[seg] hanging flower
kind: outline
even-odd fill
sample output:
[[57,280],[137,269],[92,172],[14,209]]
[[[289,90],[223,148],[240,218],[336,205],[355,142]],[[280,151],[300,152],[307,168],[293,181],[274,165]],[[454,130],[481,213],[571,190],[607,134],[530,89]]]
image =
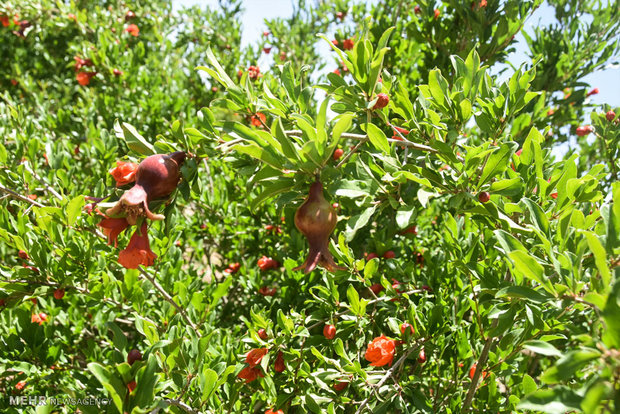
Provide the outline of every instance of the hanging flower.
[[127,269],[137,269],[140,265],[147,266],[152,266],[157,255],[152,252],[150,248],[147,232],[147,224],[144,220],[140,229],[133,234],[127,247],[119,253],[118,262]]
[[257,112],[257,113],[251,116],[251,124],[256,127],[263,127],[263,126],[266,121],[266,117],[263,113]]
[[126,229],[130,225],[125,218],[105,218],[97,225],[103,228],[103,233],[107,236],[109,246],[113,243],[116,248],[118,245],[118,235]]
[[286,367],[285,364],[282,351],[280,351],[277,356],[274,363],[274,369],[275,371],[280,373],[284,371]]
[[263,357],[267,354],[268,350],[267,348],[256,348],[258,349],[253,349],[246,354],[246,362],[251,366],[249,367],[254,367],[260,363]]
[[109,172],[116,181],[116,186],[120,187],[135,181],[135,176],[138,164],[130,162],[116,161],[117,166],[109,170]]
[[91,78],[95,76],[97,72],[79,72],[75,75],[77,80],[80,85],[85,86],[89,85]]
[[371,362],[371,366],[380,367],[386,365],[392,365],[395,351],[395,341],[382,335],[374,339],[369,345],[365,354],[365,359]]
[[238,378],[244,379],[247,383],[249,383],[253,381],[259,377],[264,377],[264,375],[259,367],[246,367],[238,374]]

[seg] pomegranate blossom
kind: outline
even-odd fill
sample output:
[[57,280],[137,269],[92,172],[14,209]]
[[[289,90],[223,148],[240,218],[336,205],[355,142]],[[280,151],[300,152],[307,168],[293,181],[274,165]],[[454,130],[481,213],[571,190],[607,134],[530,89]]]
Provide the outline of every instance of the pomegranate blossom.
[[317,181],[311,185],[308,196],[304,202],[296,212],[294,220],[297,228],[307,239],[309,243],[309,253],[304,263],[292,270],[297,270],[304,269],[305,274],[311,272],[318,265],[332,272],[336,270],[345,270],[346,268],[337,265],[334,260],[329,250],[329,238],[337,223],[337,215],[336,211],[333,207],[323,196],[323,187],[321,182]]

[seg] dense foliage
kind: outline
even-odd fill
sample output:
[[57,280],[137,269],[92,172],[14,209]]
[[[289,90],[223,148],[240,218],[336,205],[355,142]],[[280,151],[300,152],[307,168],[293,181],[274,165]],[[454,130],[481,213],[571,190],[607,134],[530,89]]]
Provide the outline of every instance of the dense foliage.
[[[582,78],[616,61],[620,47],[620,9],[613,1],[543,0],[420,1],[380,0],[375,6],[349,0],[297,1],[291,18],[265,20],[265,32],[246,47],[241,46],[243,2],[220,0],[219,7],[173,10],[170,1],[9,0],[0,4],[0,258],[0,406],[3,412],[172,412],[299,413],[618,412],[620,403],[620,108],[593,105],[589,97],[598,92]],[[556,23],[525,33],[524,24],[540,6],[555,9]],[[507,62],[519,32],[524,34],[531,61],[516,69]],[[80,400],[36,407],[19,405],[22,396]],[[559,159],[551,151],[569,141],[578,143]]]

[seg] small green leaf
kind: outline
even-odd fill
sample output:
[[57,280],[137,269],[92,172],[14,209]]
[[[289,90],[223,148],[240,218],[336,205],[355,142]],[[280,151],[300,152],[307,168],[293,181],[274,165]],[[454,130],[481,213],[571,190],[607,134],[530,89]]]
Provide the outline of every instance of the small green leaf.
[[114,126],[115,133],[118,138],[125,140],[125,141],[130,149],[140,155],[152,155],[156,153],[155,148],[145,138],[141,136],[133,126],[124,122],[121,125],[116,119]]
[[384,153],[389,153],[390,151],[389,143],[385,134],[380,128],[373,124],[366,124],[366,132],[368,136],[370,141],[374,147],[378,149]]
[[67,222],[68,226],[73,226],[77,218],[80,214],[82,209],[85,204],[85,200],[84,196],[77,196],[72,199],[67,205],[66,212]]

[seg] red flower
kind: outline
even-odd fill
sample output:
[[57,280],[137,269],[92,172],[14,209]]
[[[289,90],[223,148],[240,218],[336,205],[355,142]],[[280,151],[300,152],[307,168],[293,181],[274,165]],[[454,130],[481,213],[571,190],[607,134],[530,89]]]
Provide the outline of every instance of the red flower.
[[283,353],[280,351],[277,356],[274,363],[274,369],[275,371],[280,373],[284,371],[286,367],[284,362]]
[[263,125],[266,121],[266,116],[262,113],[259,112],[251,116],[251,124],[254,126],[259,127],[263,127]]
[[271,50],[271,47],[265,47],[264,46],[263,51],[265,54],[269,54]]
[[588,96],[594,95],[599,93],[599,89],[597,88],[595,88],[593,89],[587,93],[587,97]]
[[386,365],[391,365],[393,361],[395,349],[395,341],[384,336],[386,335],[382,335],[374,339],[369,345],[365,354],[365,359],[372,363],[369,365],[378,367]]
[[267,354],[268,350],[267,348],[255,348],[257,349],[253,349],[246,354],[246,363],[252,368],[258,365],[261,361],[263,357]]
[[353,49],[354,45],[354,43],[353,39],[347,39],[343,41],[343,49],[345,50],[349,50]]
[[273,268],[277,268],[279,266],[279,262],[271,258],[264,256],[262,256],[258,261],[257,263],[259,267],[262,271],[268,270]]
[[434,12],[434,18],[437,19],[440,15],[441,13],[439,9],[435,9]]
[[28,260],[29,258],[29,257],[28,253],[23,250],[19,250],[18,252],[18,256],[22,259],[24,260]]
[[614,111],[612,110],[611,110],[606,113],[606,118],[609,122],[613,121],[616,115]]
[[224,272],[229,274],[233,274],[238,272],[240,268],[240,263],[236,262],[236,263],[229,264],[228,268],[224,270]]
[[122,232],[130,225],[125,218],[105,218],[97,225],[103,229],[103,233],[107,236],[109,246],[113,243],[116,248],[118,245],[117,236]]
[[15,386],[16,389],[18,390],[22,390],[26,385],[27,384],[26,381],[19,381]]
[[335,40],[332,40],[332,44],[337,47],[338,47],[339,43],[337,39],[333,39]]
[[95,76],[97,72],[79,72],[76,74],[76,78],[79,84],[83,86],[89,85],[91,78]]
[[253,381],[259,377],[264,377],[264,375],[259,367],[246,367],[238,374],[238,378],[244,379],[247,383],[249,383]]
[[136,387],[137,384],[136,384],[135,380],[133,380],[127,384],[127,387],[130,393],[133,392]]
[[135,181],[135,176],[138,164],[131,162],[117,161],[116,164],[117,166],[109,170],[109,172],[116,181],[116,186],[119,187],[131,183]]
[[283,410],[281,410],[273,411],[272,409],[268,409],[265,413],[266,414],[284,414]]
[[387,106],[389,102],[389,96],[384,93],[380,93],[377,95],[377,99],[375,104],[372,109],[375,110],[381,109]]
[[417,4],[414,8],[414,13],[420,15],[422,11],[420,6],[418,5]]
[[371,253],[366,256],[366,260],[369,261],[373,259],[378,257],[379,256],[375,253]]
[[333,385],[334,390],[338,392],[342,391],[344,389],[348,386],[349,383],[346,381],[341,381]]
[[269,288],[265,286],[262,286],[258,291],[258,293],[264,296],[273,296],[277,293],[277,289],[275,288]]
[[68,19],[72,20],[77,21],[77,17],[76,15],[72,13],[68,13],[67,16]]
[[75,66],[75,70],[78,71],[84,66],[89,66],[87,67],[93,66],[93,63],[91,59],[82,59],[82,58],[78,56],[74,56],[74,60],[76,61]]
[[395,126],[394,128],[393,139],[402,140],[404,140],[396,133],[398,132],[401,134],[406,136],[407,135],[411,132],[410,131],[404,128],[398,127]]
[[337,68],[331,73],[337,74],[336,75],[340,76],[341,74],[340,70]]
[[127,247],[119,253],[118,262],[127,269],[136,269],[140,266],[138,265],[149,266],[153,265],[154,259],[158,257],[151,251],[147,233],[147,224],[144,220],[140,230],[138,230],[133,234]]
[[125,32],[126,32],[135,37],[137,37],[139,34],[139,29],[137,25],[135,24],[130,24],[125,28]]
[[31,317],[31,322],[33,323],[37,323],[40,325],[41,325],[46,322],[47,322],[48,318],[47,314],[43,313],[38,313],[40,314],[33,314]]
[[7,27],[11,24],[10,23],[8,16],[1,16],[0,19],[1,24],[2,22],[2,26]]
[[381,284],[377,283],[376,283],[371,286],[370,285],[370,290],[376,295],[380,293],[380,292],[384,290],[384,288]]
[[260,75],[260,70],[257,66],[253,66],[253,65],[248,67],[248,75],[251,80],[256,80]]

